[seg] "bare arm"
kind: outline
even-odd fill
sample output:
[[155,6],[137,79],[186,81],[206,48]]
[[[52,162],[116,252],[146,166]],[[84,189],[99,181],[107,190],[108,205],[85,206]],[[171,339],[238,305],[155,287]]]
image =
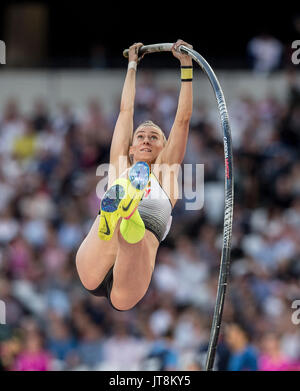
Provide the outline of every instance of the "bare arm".
[[[193,103],[193,98],[192,81],[182,81],[179,97],[177,110],[174,122],[166,145],[162,153],[161,158],[162,161],[168,164],[173,164],[177,163],[179,164],[183,161],[185,153],[189,129],[189,123],[192,115]],[[172,49],[173,55],[180,60],[180,66],[192,66],[192,59],[187,55],[179,53],[175,49],[180,45],[184,45],[191,48],[193,47],[180,39],[174,45]]]
[[[133,132],[133,124],[134,106],[136,82],[136,70],[132,67],[127,70],[121,98],[120,111],[115,127],[112,140],[110,152],[110,163],[117,163],[119,156],[127,156],[129,147]],[[129,55],[128,59],[129,63],[133,61],[137,63],[138,59],[138,55],[137,55],[139,47],[143,46],[142,42],[132,45],[129,49]]]

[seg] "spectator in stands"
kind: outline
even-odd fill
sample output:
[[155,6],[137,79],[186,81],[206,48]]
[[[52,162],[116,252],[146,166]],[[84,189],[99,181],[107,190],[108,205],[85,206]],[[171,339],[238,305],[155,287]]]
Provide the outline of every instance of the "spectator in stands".
[[286,371],[295,369],[295,364],[289,358],[285,356],[281,349],[280,344],[280,337],[273,332],[270,332],[263,335],[261,339],[261,352],[258,359],[258,370],[265,371]]
[[281,62],[282,57],[283,47],[282,43],[277,39],[271,35],[267,33],[263,33],[259,35],[252,38],[249,42],[247,46],[247,53],[249,57],[251,62],[251,66],[254,72],[267,75],[274,71],[279,69]]
[[52,357],[48,351],[44,349],[43,345],[44,343],[44,339],[41,333],[35,330],[25,332],[24,346],[23,350],[19,354],[16,359],[14,370],[19,371],[47,371],[51,370],[51,361]]
[[174,346],[174,331],[171,326],[164,334],[162,337],[154,341],[142,365],[142,370],[163,371],[174,371],[178,370],[179,355]]
[[244,327],[237,323],[230,323],[226,325],[225,338],[231,352],[228,364],[227,370],[232,371],[257,371],[257,352],[255,348],[250,344],[250,338],[248,333]]

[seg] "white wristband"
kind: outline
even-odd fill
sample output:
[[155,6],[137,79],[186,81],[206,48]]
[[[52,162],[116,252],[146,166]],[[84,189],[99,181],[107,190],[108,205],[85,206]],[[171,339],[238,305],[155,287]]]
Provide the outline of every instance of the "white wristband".
[[135,61],[130,61],[128,64],[128,70],[132,68],[136,71],[137,69],[137,62]]

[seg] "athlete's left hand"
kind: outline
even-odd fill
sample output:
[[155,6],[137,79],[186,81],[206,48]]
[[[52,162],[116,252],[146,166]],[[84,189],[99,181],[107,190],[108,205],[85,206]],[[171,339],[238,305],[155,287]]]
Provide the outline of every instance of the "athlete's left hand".
[[173,56],[180,60],[181,64],[181,66],[188,66],[192,65],[192,60],[190,56],[186,54],[181,53],[178,49],[180,45],[183,45],[191,49],[193,49],[193,46],[184,41],[180,39],[179,39],[173,44],[172,49]]

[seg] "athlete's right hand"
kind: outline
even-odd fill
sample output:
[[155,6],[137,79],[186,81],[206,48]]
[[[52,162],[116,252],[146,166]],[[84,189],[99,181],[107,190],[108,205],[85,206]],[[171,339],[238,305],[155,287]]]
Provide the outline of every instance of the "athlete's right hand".
[[138,52],[139,48],[143,46],[143,43],[136,43],[129,47],[128,62],[133,61],[137,62],[137,63],[143,58],[144,54],[139,56],[138,57]]

